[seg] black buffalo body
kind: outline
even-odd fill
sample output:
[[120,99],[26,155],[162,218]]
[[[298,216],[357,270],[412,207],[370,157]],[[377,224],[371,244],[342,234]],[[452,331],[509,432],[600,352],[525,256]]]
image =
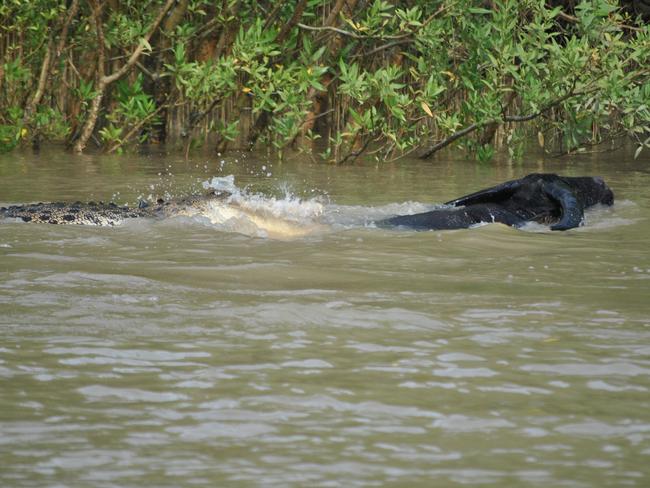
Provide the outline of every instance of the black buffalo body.
[[418,214],[397,216],[377,222],[378,227],[404,227],[419,230],[442,230],[466,228],[483,223],[500,223],[516,227],[522,226],[529,222],[536,222],[550,225],[550,230],[566,230],[580,226],[584,219],[584,209],[597,204],[612,205],[614,200],[613,192],[600,177],[566,177],[553,174],[530,174],[521,179],[513,180],[445,203],[446,207]]

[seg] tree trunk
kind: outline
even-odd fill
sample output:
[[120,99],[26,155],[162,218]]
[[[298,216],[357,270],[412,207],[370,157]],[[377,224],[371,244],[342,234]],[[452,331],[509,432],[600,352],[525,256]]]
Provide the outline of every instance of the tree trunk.
[[40,102],[45,91],[46,83],[49,76],[50,69],[50,65],[54,49],[54,28],[52,27],[50,31],[46,52],[42,63],[36,91],[31,99],[26,105],[23,118],[23,126],[27,127],[31,126],[33,116]]
[[92,102],[90,111],[83,127],[79,138],[73,148],[75,153],[82,153],[88,141],[94,130],[99,113],[100,106],[107,86],[123,77],[136,63],[165,16],[175,2],[175,0],[167,0],[165,4],[160,11],[143,39],[134,50],[125,64],[118,70],[108,75],[104,75],[105,51],[105,44],[100,15],[102,6],[99,2],[95,1],[95,7],[93,10],[93,16],[97,32],[98,52],[98,80],[96,89],[97,93]]
[[171,45],[170,38],[164,34],[172,34],[177,25],[180,23],[188,8],[189,0],[179,0],[169,13],[162,24],[159,34],[159,52],[157,57],[147,57],[145,61],[150,61],[150,65],[153,75],[150,80],[145,86],[145,90],[151,93],[156,105],[159,118],[152,126],[151,134],[152,138],[155,142],[164,143],[167,138],[168,101],[172,89],[171,78],[160,76],[164,65],[168,58]]
[[60,21],[60,27],[61,31],[58,42],[55,50],[55,30],[58,30],[59,25],[51,28],[45,55],[42,64],[36,91],[31,99],[25,108],[23,119],[23,126],[29,129],[31,139],[33,144],[37,144],[38,139],[38,135],[31,126],[34,115],[37,111],[47,87],[47,85],[54,63],[61,55],[66,43],[69,27],[78,10],[78,0],[73,0],[69,8],[66,17]]

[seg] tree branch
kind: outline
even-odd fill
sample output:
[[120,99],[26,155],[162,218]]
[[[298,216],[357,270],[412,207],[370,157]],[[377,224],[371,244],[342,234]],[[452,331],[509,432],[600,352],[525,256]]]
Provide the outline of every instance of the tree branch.
[[55,32],[56,26],[52,26],[49,36],[45,55],[41,67],[37,88],[32,98],[27,105],[24,112],[23,121],[23,125],[27,126],[31,125],[33,116],[41,102],[54,62],[61,54],[66,43],[69,26],[78,9],[78,0],[73,0],[68,10],[68,13],[65,19],[60,21],[61,28],[61,32],[56,49],[54,48]]
[[175,0],[167,0],[165,4],[154,21],[151,25],[146,35],[140,42],[127,61],[118,71],[107,76],[102,77],[101,83],[107,85],[119,79],[123,76],[133,67],[145,48],[145,47],[169,10],[175,2]]
[[[361,35],[332,26],[334,18],[330,17],[328,20],[332,19],[332,23],[326,22],[323,26],[317,27],[299,23],[295,24],[302,29],[314,31],[330,31],[356,39],[364,39],[368,40],[373,39],[398,41],[395,44],[399,44],[406,42],[411,42],[406,40],[415,34],[415,32],[405,32],[401,34],[384,36]],[[426,26],[446,9],[448,7],[444,4],[424,21],[418,30]],[[391,44],[377,48],[379,50],[390,47],[394,44]]]
[[443,140],[435,144],[420,155],[420,159],[425,159],[429,157],[436,152],[451,144],[457,140],[471,133],[477,129],[481,127],[490,123],[494,123],[494,119],[486,122],[480,123],[474,123],[465,128],[461,130],[456,132],[450,136]]
[[369,36],[364,36],[353,33],[336,27],[326,25],[322,26],[311,26],[301,23],[297,23],[296,25],[301,28],[306,30],[317,31],[330,31],[356,39],[367,39],[372,38]]
[[531,114],[523,115],[517,115],[505,116],[471,124],[463,129],[456,132],[445,139],[435,144],[429,148],[420,155],[420,159],[425,159],[459,139],[473,132],[478,129],[490,124],[506,122],[520,123],[532,120],[540,116],[565,101],[576,96],[579,96],[594,92],[598,88],[591,88],[575,92],[573,90],[561,97],[548,103],[538,111]]
[[[558,11],[557,17],[570,23],[574,23],[575,24],[580,23],[580,19],[578,17],[568,14],[563,11]],[[644,29],[626,24],[616,24],[622,29],[628,30],[636,32],[643,32]]]
[[371,137],[368,137],[362,146],[357,150],[348,152],[345,157],[335,163],[338,165],[342,165],[346,163],[350,160],[354,161],[366,150],[369,145],[371,141]]
[[93,99],[85,122],[82,127],[80,135],[73,147],[74,152],[79,154],[83,152],[88,140],[91,136],[95,126],[99,111],[99,108],[104,95],[105,86],[102,82],[105,76],[105,43],[101,18],[101,12],[104,5],[96,2],[92,12],[93,19],[95,24],[96,34],[98,46],[97,73],[96,79],[97,85],[96,87],[97,93]]
[[97,93],[93,99],[89,113],[82,129],[81,134],[74,146],[74,152],[79,153],[83,152],[88,140],[92,134],[96,124],[102,99],[108,85],[124,76],[136,63],[152,36],[158,28],[167,13],[176,1],[174,0],[167,0],[154,21],[151,25],[146,35],[139,43],[125,64],[118,70],[110,75],[106,75],[104,66],[105,62],[105,42],[100,15],[103,5],[100,1],[95,1],[95,7],[93,13],[97,34],[98,50],[98,81],[96,89]]
[[192,142],[191,135],[192,130],[213,110],[222,99],[223,98],[215,98],[210,104],[207,109],[195,116],[190,115],[190,117],[187,126],[182,130],[181,135],[182,138],[187,138],[187,142],[185,144],[185,148],[184,152],[185,156],[185,159],[188,159],[190,147]]
[[307,4],[307,0],[300,0],[296,6],[293,13],[292,17],[282,27],[276,38],[276,43],[282,43],[293,27],[298,23],[304,12],[305,8]]
[[54,49],[54,27],[52,27],[49,36],[45,55],[42,63],[36,90],[33,96],[25,108],[23,119],[23,125],[26,126],[30,125],[34,113],[35,113],[45,91],[46,83],[49,76],[51,61]]
[[68,14],[63,25],[56,51],[56,56],[59,58],[63,50],[66,42],[70,24],[71,24],[72,20],[76,15],[78,11],[79,5],[79,0],[73,0],[68,10]]
[[159,114],[166,106],[166,104],[161,104],[156,110],[145,117],[136,123],[132,128],[120,141],[116,143],[107,150],[109,154],[114,152],[128,142],[128,140],[150,120]]
[[333,26],[335,23],[338,16],[346,2],[346,0],[337,0],[335,4],[330,11],[330,12],[324,23],[324,26]]

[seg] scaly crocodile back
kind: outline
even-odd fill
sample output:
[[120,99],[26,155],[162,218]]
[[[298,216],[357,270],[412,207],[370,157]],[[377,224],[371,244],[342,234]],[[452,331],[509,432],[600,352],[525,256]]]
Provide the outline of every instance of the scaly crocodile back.
[[137,207],[119,206],[115,203],[93,202],[84,203],[80,202],[68,203],[61,202],[18,205],[0,208],[0,217],[7,218],[17,218],[27,222],[41,223],[109,226],[120,225],[125,219],[138,218],[159,218],[180,215],[195,215],[204,210],[211,201],[225,199],[231,195],[226,192],[211,191],[203,195],[196,195],[176,200],[163,201],[159,200],[154,204],[147,204],[143,202]]

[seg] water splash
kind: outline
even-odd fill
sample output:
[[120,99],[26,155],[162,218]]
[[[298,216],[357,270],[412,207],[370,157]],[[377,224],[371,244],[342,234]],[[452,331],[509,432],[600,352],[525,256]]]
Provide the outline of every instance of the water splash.
[[325,205],[318,197],[305,200],[298,197],[286,190],[283,198],[277,198],[255,193],[251,193],[237,186],[233,175],[222,177],[214,177],[202,183],[203,188],[226,192],[231,195],[223,201],[214,201],[209,204],[206,210],[201,216],[208,219],[210,223],[221,230],[259,237],[266,237],[278,239],[288,239],[326,231],[328,227],[321,219]]
[[410,201],[374,207],[358,205],[351,206],[333,204],[321,195],[305,199],[298,197],[286,185],[277,187],[284,195],[278,198],[248,191],[237,186],[233,174],[222,177],[214,177],[201,183],[204,189],[227,192],[231,195],[223,201],[211,202],[207,210],[200,215],[220,230],[239,233],[252,236],[279,239],[288,239],[332,231],[363,227],[373,227],[376,221],[399,214],[425,212],[437,206]]
[[240,192],[239,188],[235,185],[234,179],[234,175],[229,175],[224,177],[213,177],[212,179],[202,182],[202,187],[206,190],[211,189],[225,191],[229,192],[233,194]]

